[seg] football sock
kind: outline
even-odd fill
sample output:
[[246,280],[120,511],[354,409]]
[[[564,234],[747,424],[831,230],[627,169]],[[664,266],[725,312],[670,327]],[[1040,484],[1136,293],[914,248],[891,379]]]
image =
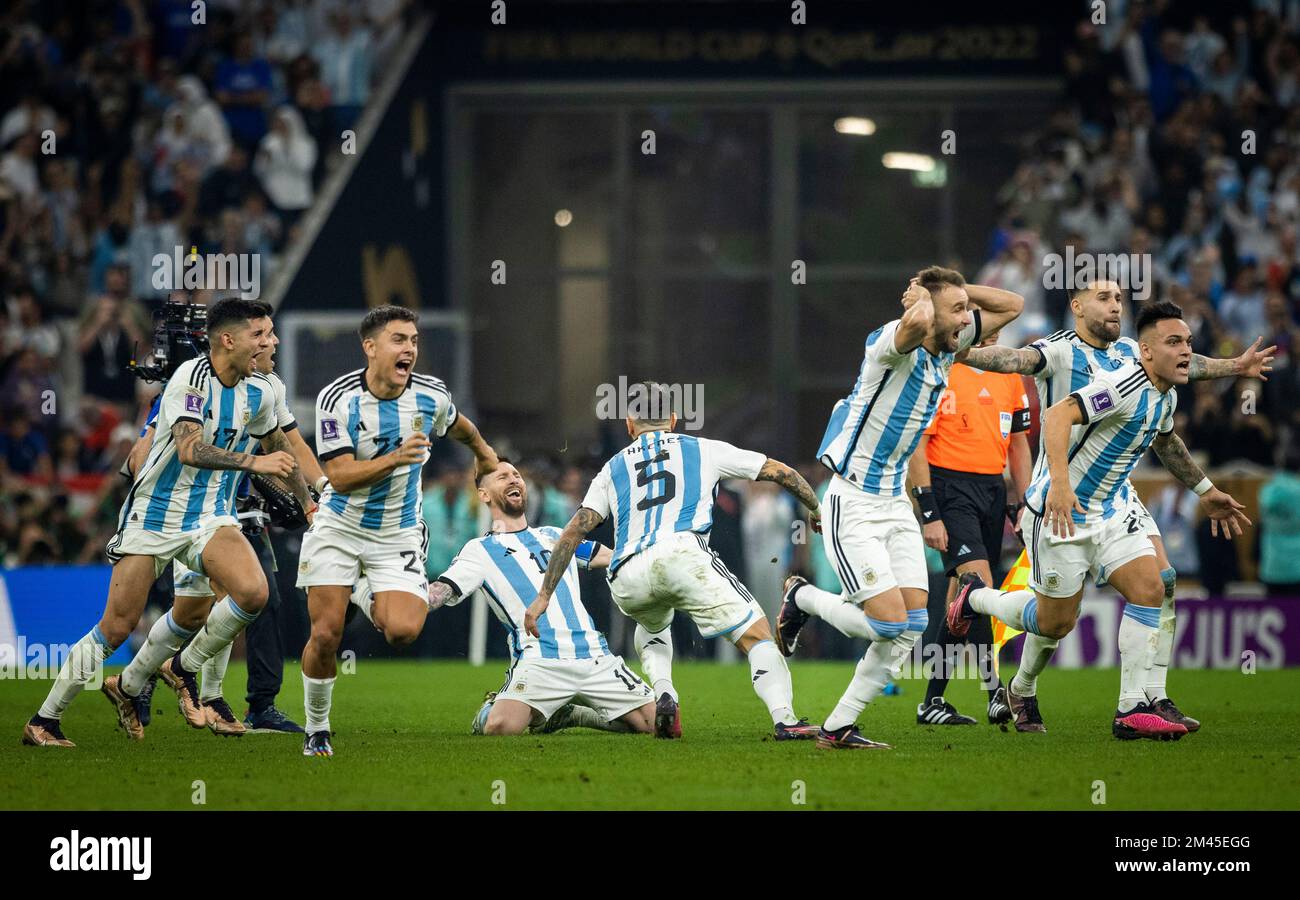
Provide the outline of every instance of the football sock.
[[936,644],[940,651],[934,671],[929,674],[924,702],[928,704],[931,700],[943,696],[946,690],[953,673],[953,667],[960,647],[965,643],[953,637],[948,628],[945,616],[940,621]]
[[374,625],[373,610],[374,594],[369,585],[368,580],[365,576],[361,576],[355,585],[350,600],[357,605],[368,620]]
[[873,619],[867,616],[860,605],[847,601],[839,594],[834,594],[811,585],[803,585],[795,592],[794,601],[798,608],[822,619],[847,636],[864,638],[873,642],[890,640],[901,634],[906,627],[906,622],[885,622]]
[[218,699],[223,696],[222,684],[230,659],[232,644],[227,644],[203,665],[200,699],[205,701]]
[[992,624],[989,616],[981,615],[972,621],[966,640],[976,647],[977,672],[983,688],[991,700],[1001,683],[997,673],[994,656]]
[[114,651],[97,626],[72,646],[38,714],[44,718],[58,720],[71,702],[85,685],[101,678],[103,661]]
[[180,660],[182,667],[189,672],[198,672],[206,662],[231,643],[247,624],[257,618],[257,613],[246,613],[227,595],[213,607],[204,626],[182,653]]
[[1147,702],[1146,685],[1155,655],[1160,613],[1159,607],[1144,607],[1126,603],[1119,631],[1118,642],[1121,664],[1121,682],[1118,708],[1120,712],[1127,712]]
[[1037,615],[1037,600],[1033,591],[1025,590],[1003,592],[992,588],[983,588],[970,591],[968,595],[968,603],[971,609],[983,614],[995,616],[1013,628],[1034,634],[1038,634]]
[[793,725],[798,721],[793,712],[793,693],[791,676],[785,660],[772,640],[764,640],[751,647],[748,654],[751,671],[751,680],[754,691],[767,707],[774,723]]
[[854,724],[866,705],[883,690],[888,680],[888,674],[891,663],[891,653],[893,641],[873,641],[855,669],[855,673],[841,699],[823,725],[824,730],[832,731]]
[[1175,591],[1176,587],[1176,572],[1172,567],[1160,572],[1165,586],[1165,591],[1160,610],[1157,640],[1154,661],[1145,686],[1146,698],[1153,703],[1168,697],[1166,683],[1176,631]]
[[644,675],[651,684],[653,693],[656,698],[667,692],[676,703],[679,698],[672,681],[673,644],[670,626],[657,633],[650,632],[644,626],[637,624],[634,634],[634,645],[640,659]]
[[1026,633],[1019,669],[1011,684],[1011,691],[1022,697],[1036,696],[1036,681],[1056,650],[1060,640],[1045,637],[1032,633]]
[[330,731],[329,713],[331,708],[332,692],[336,678],[313,678],[303,673],[304,701],[306,716],[305,730],[308,734],[324,731]]
[[619,720],[609,720],[593,709],[576,704],[571,711],[571,723],[568,727],[582,727],[616,733],[626,733],[632,731],[631,726]]
[[167,659],[174,655],[194,633],[194,630],[184,629],[176,624],[170,610],[153,623],[145,642],[122,673],[120,686],[128,696],[136,697],[147,681]]

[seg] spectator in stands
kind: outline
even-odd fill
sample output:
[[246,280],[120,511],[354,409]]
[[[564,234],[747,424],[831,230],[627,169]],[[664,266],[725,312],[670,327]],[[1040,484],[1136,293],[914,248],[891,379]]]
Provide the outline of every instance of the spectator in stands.
[[235,33],[232,55],[218,66],[214,84],[214,95],[223,110],[233,138],[252,153],[267,130],[266,110],[272,100],[273,76],[267,59],[254,56],[252,35],[246,29]]
[[48,484],[52,480],[53,470],[48,441],[42,432],[33,427],[27,410],[21,407],[10,407],[7,413],[4,430],[0,432],[0,484],[4,484],[7,490],[16,490],[15,478],[24,479],[35,479]]
[[322,79],[331,96],[331,111],[334,134],[353,128],[361,110],[369,98],[372,62],[372,39],[368,28],[357,26],[350,9],[341,5],[330,14],[328,31],[312,51],[321,68]]
[[211,172],[202,182],[198,200],[198,212],[205,217],[215,216],[223,209],[240,205],[248,192],[256,188],[256,184],[248,165],[249,156],[240,145],[232,145],[222,165]]
[[134,400],[136,379],[124,369],[132,359],[137,347],[147,346],[146,337],[128,306],[126,290],[126,271],[121,267],[114,267],[110,272],[108,289],[100,296],[84,321],[79,332],[77,348],[82,362],[84,395],[127,406]]
[[1232,289],[1224,294],[1219,306],[1218,315],[1227,333],[1244,344],[1249,344],[1254,338],[1263,334],[1267,327],[1263,293],[1254,260],[1244,261],[1232,283]]
[[6,183],[21,199],[29,207],[35,204],[39,197],[40,186],[37,167],[35,162],[39,145],[37,135],[31,131],[17,136],[0,159],[0,180]]
[[231,133],[226,120],[217,104],[210,99],[202,81],[193,75],[185,75],[176,79],[178,99],[167,111],[168,116],[179,116],[187,154],[198,160],[203,174],[224,163],[231,147]]
[[57,327],[45,321],[44,310],[37,300],[35,292],[29,284],[22,284],[13,292],[11,334],[18,345],[32,350],[45,362],[52,363],[57,360],[61,350],[62,340]]
[[262,140],[254,161],[253,170],[274,207],[281,215],[286,228],[291,227],[301,213],[311,206],[313,199],[312,173],[316,164],[317,150],[315,142],[307,132],[302,116],[293,107],[285,105],[276,110],[270,131]]
[[1260,562],[1259,579],[1268,586],[1270,595],[1300,598],[1300,454],[1293,449],[1284,456],[1283,470],[1274,473],[1260,490],[1258,497],[1260,513]]

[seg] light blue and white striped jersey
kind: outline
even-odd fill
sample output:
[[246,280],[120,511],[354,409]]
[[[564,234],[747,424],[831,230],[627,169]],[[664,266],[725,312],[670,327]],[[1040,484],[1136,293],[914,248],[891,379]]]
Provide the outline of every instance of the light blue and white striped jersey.
[[611,577],[622,563],[666,535],[688,531],[706,534],[711,530],[713,505],[719,480],[730,478],[755,479],[767,458],[764,454],[738,448],[725,442],[662,431],[642,433],[633,443],[610,459],[593,480],[581,505],[606,518],[614,515],[615,545],[609,570]]
[[[1034,342],[1028,346],[1039,351],[1042,357],[1040,367],[1034,374],[1040,405],[1040,421],[1048,408],[1070,394],[1091,383],[1095,376],[1115,371],[1128,364],[1136,363],[1140,356],[1137,342],[1133,338],[1122,337],[1105,349],[1096,348],[1082,339],[1074,329],[1060,331]],[[1038,453],[1033,474],[1034,479],[1046,472],[1046,455],[1043,451],[1042,439],[1043,435],[1040,428]],[[1085,426],[1076,426],[1071,433],[1071,447],[1080,438]]]
[[155,435],[149,454],[137,474],[120,513],[119,526],[140,527],[147,531],[170,534],[196,530],[212,516],[234,515],[234,496],[243,471],[202,469],[181,464],[171,429],[177,422],[188,421],[201,425],[203,442],[237,453],[253,451],[257,441],[278,429],[276,386],[267,375],[254,374],[229,387],[221,383],[206,355],[182,363],[165,386],[160,402]]
[[904,493],[908,463],[925,429],[931,424],[947,385],[949,372],[957,354],[980,340],[980,311],[972,309],[972,323],[961,332],[958,352],[932,355],[921,345],[904,354],[897,351],[894,339],[901,320],[894,320],[873,331],[867,338],[864,359],[852,392],[835,405],[816,456],[824,465],[870,495],[898,496]]
[[[404,392],[395,399],[379,399],[368,390],[363,368],[336,379],[319,393],[316,406],[316,441],[321,464],[342,454],[352,454],[358,460],[371,460],[388,454],[416,432],[443,437],[459,415],[442,380],[413,373]],[[339,524],[374,536],[418,526],[422,505],[421,462],[399,468],[372,485],[344,494],[329,486],[321,497],[315,521]]]
[[[1071,392],[1083,412],[1083,424],[1071,431],[1068,469],[1071,486],[1087,515],[1072,513],[1077,524],[1096,524],[1126,510],[1131,490],[1127,479],[1158,433],[1166,434],[1172,431],[1177,395],[1172,388],[1165,394],[1158,391],[1140,365],[1130,363],[1117,370],[1097,375],[1093,381]],[[1041,516],[1051,483],[1050,473],[1045,464],[1038,471],[1026,492],[1026,503],[1034,513]]]
[[562,530],[554,527],[532,527],[514,532],[494,532],[468,542],[438,580],[451,585],[461,601],[479,590],[483,591],[489,606],[507,630],[512,660],[527,658],[558,659],[586,659],[609,654],[608,646],[582,603],[577,573],[580,564],[585,569],[600,545],[592,541],[583,541],[578,547],[563,577],[557,585],[546,612],[538,621],[539,637],[533,637],[524,630],[524,614],[541,589],[552,549]]

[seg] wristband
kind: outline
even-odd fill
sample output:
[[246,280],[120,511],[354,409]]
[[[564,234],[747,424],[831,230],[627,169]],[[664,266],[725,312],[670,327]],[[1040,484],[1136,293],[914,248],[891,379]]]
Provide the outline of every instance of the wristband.
[[913,492],[921,511],[924,522],[928,524],[939,519],[937,503],[931,487],[916,487]]
[[314,499],[318,500],[323,493],[328,484],[327,476],[323,475],[311,486],[314,493]]
[[1214,486],[1207,475],[1196,485],[1192,489],[1196,495],[1201,496],[1214,488]]

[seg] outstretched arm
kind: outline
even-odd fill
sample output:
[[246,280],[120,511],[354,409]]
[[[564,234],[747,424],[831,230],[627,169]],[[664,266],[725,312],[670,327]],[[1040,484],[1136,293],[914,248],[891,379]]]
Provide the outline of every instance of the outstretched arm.
[[991,372],[1033,375],[1040,371],[1045,361],[1042,352],[1032,346],[1018,349],[996,345],[970,348],[962,362],[971,367]]
[[1267,373],[1271,372],[1277,345],[1261,349],[1262,338],[1257,338],[1239,357],[1228,359],[1209,358],[1199,354],[1192,355],[1189,371],[1189,380],[1201,380],[1231,377],[1252,377],[1267,381]]
[[1157,435],[1152,444],[1152,448],[1167,470],[1184,485],[1199,495],[1201,504],[1211,522],[1212,535],[1217,537],[1220,532],[1226,540],[1243,534],[1243,526],[1248,527],[1252,524],[1243,511],[1244,507],[1228,494],[1214,487],[1199,465],[1194,461],[1181,438],[1171,431]]
[[603,517],[591,509],[582,506],[574,515],[552,548],[548,565],[544,575],[542,588],[526,612],[524,622],[527,633],[538,636],[537,621],[547,608],[554,590],[567,570],[577,546],[589,532],[603,521]]
[[493,472],[499,464],[497,454],[481,435],[475,424],[464,415],[458,415],[452,426],[448,429],[447,434],[470,449],[474,453],[476,464],[476,474],[487,474]]
[[798,500],[809,512],[810,522],[815,532],[821,533],[820,504],[816,494],[803,476],[791,467],[777,460],[769,458],[763,465],[755,479],[757,481],[770,481],[778,484]]

